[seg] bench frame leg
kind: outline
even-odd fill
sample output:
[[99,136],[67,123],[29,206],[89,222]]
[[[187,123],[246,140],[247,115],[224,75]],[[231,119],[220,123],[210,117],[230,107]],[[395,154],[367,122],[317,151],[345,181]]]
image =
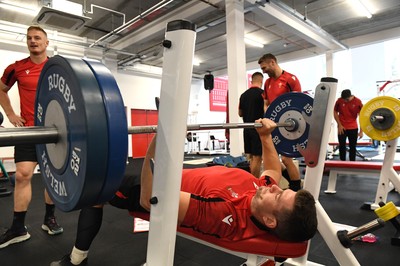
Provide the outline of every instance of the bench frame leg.
[[264,264],[264,263],[268,261],[269,260],[265,257],[261,257],[253,254],[249,254],[245,263],[241,264],[241,266],[260,266]]
[[329,176],[327,189],[324,192],[328,194],[335,194],[336,192],[336,186],[338,171],[331,169],[329,172]]
[[[400,175],[393,169],[393,165],[395,157],[397,147],[397,143],[398,139],[388,141],[386,145],[386,149],[384,158],[383,163],[376,194],[375,201],[371,206],[372,210],[379,208],[379,202],[383,202],[386,203],[388,194],[394,187],[397,191],[400,191]],[[390,184],[392,182],[393,186]]]

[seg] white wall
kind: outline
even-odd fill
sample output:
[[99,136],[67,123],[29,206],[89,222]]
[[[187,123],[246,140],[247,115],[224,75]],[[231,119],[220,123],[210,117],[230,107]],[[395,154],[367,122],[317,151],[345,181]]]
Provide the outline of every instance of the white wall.
[[[326,68],[325,55],[320,55],[304,59],[297,60],[289,62],[285,62],[279,65],[283,68],[282,69],[297,76],[300,82],[303,91],[310,91],[315,92],[315,89],[320,82],[321,78],[326,76]],[[268,78],[268,76],[264,79]]]
[[[4,70],[9,64],[26,57],[29,55],[26,53],[0,50],[0,58],[8,60],[0,60],[0,65],[1,77]],[[11,101],[12,106],[14,110],[17,114],[20,113],[19,97],[18,90],[15,85],[8,93]],[[14,157],[14,147],[0,147],[0,158],[10,157]],[[14,127],[8,120],[3,109],[0,106],[0,110],[4,116],[4,120],[2,124],[3,127]]]
[[141,109],[154,110],[156,109],[155,102],[154,98],[160,96],[161,83],[161,79],[135,76],[123,73],[116,73],[112,71],[115,78],[119,87],[126,106],[130,109]]
[[376,81],[385,79],[385,68],[384,43],[379,43],[377,44],[369,45],[352,49],[351,48],[352,74],[352,83],[351,90],[353,94],[359,98],[365,103],[369,100],[377,96]]
[[[221,112],[210,111],[209,96],[210,92],[204,89],[204,84],[203,80],[196,79],[192,81],[192,86],[191,90],[189,106],[188,115],[188,124],[225,123],[226,121],[226,112]],[[196,132],[198,138],[201,142],[201,149],[207,148],[207,145],[212,145],[208,142],[212,134],[216,139],[225,140],[225,130],[212,130],[210,131],[200,131]]]

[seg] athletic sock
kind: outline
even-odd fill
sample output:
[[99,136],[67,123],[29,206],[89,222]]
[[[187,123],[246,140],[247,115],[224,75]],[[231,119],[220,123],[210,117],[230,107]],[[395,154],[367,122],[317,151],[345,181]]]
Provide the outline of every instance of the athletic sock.
[[301,180],[290,180],[289,183],[289,188],[294,191],[297,191],[301,189]]
[[13,224],[12,222],[11,230],[15,232],[22,231],[20,230],[25,230],[24,226],[25,224],[25,218],[27,211],[19,212],[15,212],[14,210]]
[[46,208],[45,219],[47,219],[51,217],[54,217],[55,207],[55,205],[53,204],[47,204],[46,202],[45,206],[46,204]]
[[70,258],[71,263],[74,265],[79,265],[83,260],[87,258],[88,254],[88,251],[83,251],[78,249],[74,246],[71,253]]

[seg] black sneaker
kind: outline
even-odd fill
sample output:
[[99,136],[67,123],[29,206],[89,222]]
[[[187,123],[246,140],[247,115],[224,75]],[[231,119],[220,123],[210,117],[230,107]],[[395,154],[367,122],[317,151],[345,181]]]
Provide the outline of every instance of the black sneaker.
[[28,240],[30,238],[30,234],[28,232],[26,228],[23,228],[25,229],[19,232],[15,232],[10,229],[9,229],[4,233],[0,236],[0,249],[3,248],[7,247],[9,245],[17,243]]
[[[50,264],[50,266],[73,266],[75,265],[71,263],[70,258],[70,254],[66,254],[60,261],[55,261]],[[88,258],[85,258],[78,266],[88,265]]]
[[56,222],[56,218],[54,216],[46,219],[45,220],[41,227],[43,230],[47,231],[49,235],[55,235],[63,233],[63,228]]
[[0,192],[0,197],[6,197],[11,195],[12,193],[12,191],[3,191],[5,192]]

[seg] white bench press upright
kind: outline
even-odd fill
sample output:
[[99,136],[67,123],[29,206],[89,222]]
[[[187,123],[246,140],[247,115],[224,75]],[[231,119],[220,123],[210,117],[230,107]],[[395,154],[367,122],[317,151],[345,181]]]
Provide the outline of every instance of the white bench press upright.
[[152,199],[159,202],[151,206],[150,227],[147,250],[146,266],[173,266],[176,237],[179,198],[185,141],[187,126],[187,117],[192,76],[194,49],[196,36],[195,25],[187,21],[177,20],[168,23],[165,36],[163,57],[164,57],[161,87],[159,113],[155,156],[157,160],[154,171],[154,178],[152,194]]

